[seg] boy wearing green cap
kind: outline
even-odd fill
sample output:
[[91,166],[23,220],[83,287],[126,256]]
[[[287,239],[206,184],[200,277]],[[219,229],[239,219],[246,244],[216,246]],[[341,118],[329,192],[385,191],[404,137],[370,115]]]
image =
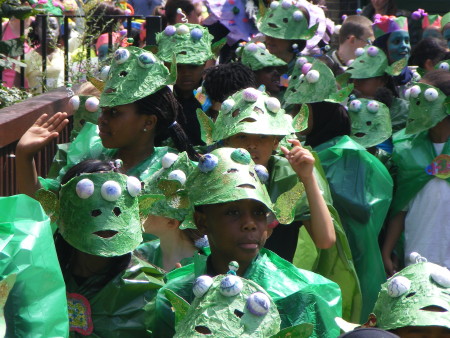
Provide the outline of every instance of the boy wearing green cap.
[[[169,274],[167,287],[159,292],[156,303],[157,313],[155,332],[161,336],[173,334],[174,326],[174,316],[165,297],[165,290],[171,290],[190,303],[193,299],[192,284],[195,278],[203,274],[214,276],[228,272],[230,261],[237,261],[239,266],[236,273],[260,285],[273,298],[281,318],[281,329],[302,323],[315,323],[313,337],[334,337],[338,332],[333,317],[341,311],[340,292],[337,285],[319,275],[298,269],[275,254],[263,248],[266,240],[270,234],[268,214],[275,213],[280,222],[291,223],[294,214],[289,201],[292,195],[298,194],[302,188],[299,184],[273,205],[261,180],[267,179],[268,172],[263,166],[254,164],[249,153],[245,149],[220,148],[202,157],[198,166],[188,178],[187,182],[189,199],[195,207],[194,222],[198,229],[207,235],[210,243],[211,254],[206,261],[200,258],[194,258],[194,264],[176,270]],[[290,151],[285,149],[287,157],[297,171],[312,171],[312,165],[298,145]],[[301,164],[305,162],[310,163],[306,167]]]

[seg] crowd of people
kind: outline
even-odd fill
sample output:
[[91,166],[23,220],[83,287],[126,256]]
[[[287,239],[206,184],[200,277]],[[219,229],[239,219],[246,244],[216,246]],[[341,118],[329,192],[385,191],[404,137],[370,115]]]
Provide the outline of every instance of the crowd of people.
[[[442,16],[419,9],[410,13],[398,10],[391,0],[371,0],[370,5],[344,16],[339,24],[328,18],[325,1],[288,0],[274,1],[168,0],[164,3],[100,3],[89,8],[92,17],[86,21],[93,62],[86,83],[67,87],[70,111],[41,116],[22,136],[16,147],[16,178],[20,195],[0,198],[0,221],[4,243],[0,285],[6,323],[3,327],[6,336],[189,337],[208,335],[220,337],[450,337],[450,62],[450,12]],[[57,17],[47,19],[46,36],[40,31],[42,16],[30,22],[34,38],[25,61],[42,63],[42,39],[47,38],[47,87],[63,86],[62,52],[57,43],[61,27]],[[135,12],[141,15],[156,14],[163,16],[164,29],[156,35],[156,45],[145,46],[145,23],[135,21],[133,39],[127,38],[121,19],[108,19],[100,14],[124,15]],[[47,177],[39,177],[33,157],[50,144],[69,124],[73,118],[70,143],[60,144]],[[72,57],[80,64],[85,57],[86,39],[73,33]],[[29,88],[42,88],[42,72],[27,66]],[[14,18],[8,28],[14,33]],[[14,86],[14,69],[9,81]]]

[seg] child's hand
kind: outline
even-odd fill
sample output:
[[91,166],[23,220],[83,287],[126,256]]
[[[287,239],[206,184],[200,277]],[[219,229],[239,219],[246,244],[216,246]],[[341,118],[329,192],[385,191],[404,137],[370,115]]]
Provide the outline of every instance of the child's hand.
[[302,147],[299,140],[288,140],[288,142],[292,144],[293,148],[289,151],[286,147],[282,146],[281,145],[281,149],[285,155],[291,166],[302,181],[311,178],[313,175],[313,171],[315,160],[313,156],[310,151]]
[[41,115],[38,119],[25,133],[21,138],[17,146],[17,151],[26,156],[33,156],[59,135],[59,134],[69,122],[67,119],[67,114],[59,112],[50,117],[46,114]]

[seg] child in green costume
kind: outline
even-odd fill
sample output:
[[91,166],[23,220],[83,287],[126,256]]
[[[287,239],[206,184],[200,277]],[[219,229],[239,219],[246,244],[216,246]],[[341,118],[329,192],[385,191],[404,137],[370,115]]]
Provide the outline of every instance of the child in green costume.
[[[108,159],[120,156],[124,163],[122,171],[142,179],[160,169],[160,158],[168,151],[168,147],[154,147],[170,136],[180,151],[186,150],[190,143],[177,121],[184,119],[181,109],[172,92],[167,86],[176,80],[176,70],[169,71],[151,52],[135,47],[128,47],[115,50],[112,66],[103,68],[101,76],[107,82],[101,85],[103,89],[99,102],[102,112],[98,120],[98,126],[87,123],[69,148],[66,165],[59,174],[58,182],[70,167],[84,160],[93,158]],[[58,113],[51,117],[43,114],[22,137],[16,149],[18,182],[19,190],[31,196],[42,185],[47,188],[58,187],[57,182],[38,180],[34,163],[33,156],[59,135],[68,123],[67,113]]]
[[[190,303],[194,298],[192,284],[196,277],[204,274],[214,276],[228,272],[230,261],[235,260],[240,265],[235,273],[260,285],[272,298],[276,305],[281,318],[281,329],[303,323],[314,323],[313,337],[335,337],[338,333],[334,320],[335,313],[341,313],[340,291],[337,285],[319,275],[298,269],[272,252],[263,248],[270,233],[268,213],[275,212],[280,223],[291,222],[295,213],[289,200],[303,190],[300,184],[278,199],[274,206],[261,180],[267,179],[267,172],[264,167],[253,163],[250,155],[245,149],[220,148],[202,157],[198,166],[188,178],[187,182],[189,199],[195,207],[194,222],[198,229],[208,236],[211,250],[211,254],[206,261],[198,257],[194,257],[194,264],[175,270],[167,275],[168,281],[167,287],[159,291],[156,303],[157,316],[154,331],[159,336],[172,336],[174,331],[174,317],[164,291],[171,290]],[[296,170],[312,172],[313,164],[303,166],[299,163],[305,160],[301,146],[297,146],[287,152],[287,156]]]

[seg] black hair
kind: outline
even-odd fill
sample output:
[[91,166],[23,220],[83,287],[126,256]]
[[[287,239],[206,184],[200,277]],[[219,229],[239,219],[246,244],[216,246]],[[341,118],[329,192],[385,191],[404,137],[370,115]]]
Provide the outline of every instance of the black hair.
[[222,102],[237,91],[250,87],[257,87],[255,76],[251,69],[241,63],[233,62],[234,63],[220,64],[205,71],[205,78],[203,83],[207,96],[213,101]]
[[385,87],[382,87],[377,89],[374,96],[374,100],[376,100],[383,103],[389,108],[390,108],[393,102],[394,97],[393,92],[389,89]]
[[[113,170],[110,162],[92,159],[81,162],[70,168],[63,177],[60,184],[65,184],[73,178],[85,173],[95,173],[109,171]],[[65,279],[70,278],[71,274],[71,265],[74,258],[76,248],[72,247],[69,243],[65,241],[61,234],[57,231],[54,236],[56,252],[57,252],[58,260]],[[97,291],[104,287],[109,281],[123,271],[129,266],[131,259],[131,254],[129,253],[124,255],[115,257],[111,257],[111,268],[100,278],[91,285],[92,289]]]
[[415,65],[424,68],[425,62],[429,59],[435,64],[445,59],[447,55],[447,45],[445,41],[441,39],[437,38],[430,38],[432,37],[423,39],[413,48],[409,62],[410,65]]
[[388,57],[387,43],[391,33],[388,33],[381,36],[380,36],[374,40],[373,45],[381,49],[386,55]]
[[166,2],[165,9],[165,17],[167,21],[167,24],[172,25],[176,23],[177,11],[178,8],[182,8],[180,9],[187,15],[189,15],[195,8],[191,0],[169,0]]
[[445,95],[449,96],[450,94],[450,72],[445,70],[434,70],[427,72],[422,78],[422,82],[429,84],[435,87],[440,89]]
[[186,151],[191,159],[198,159],[198,154],[194,149],[191,142],[180,124],[177,120],[185,123],[187,120],[180,104],[175,97],[172,91],[169,87],[165,86],[163,88],[154,93],[134,102],[137,107],[137,113],[145,115],[154,115],[157,117],[157,121],[155,129],[155,146],[161,146],[163,141],[166,141],[170,136],[179,152]]
[[344,43],[348,38],[348,37],[352,35],[361,40],[363,36],[372,31],[372,26],[371,28],[372,23],[369,19],[363,16],[359,15],[352,15],[347,17],[347,18],[342,25],[339,31],[339,44]]

